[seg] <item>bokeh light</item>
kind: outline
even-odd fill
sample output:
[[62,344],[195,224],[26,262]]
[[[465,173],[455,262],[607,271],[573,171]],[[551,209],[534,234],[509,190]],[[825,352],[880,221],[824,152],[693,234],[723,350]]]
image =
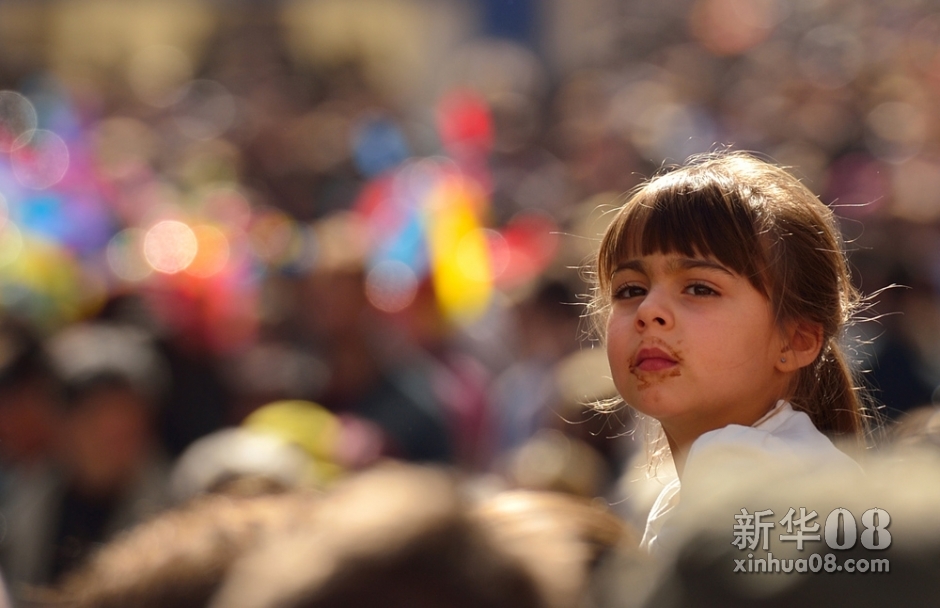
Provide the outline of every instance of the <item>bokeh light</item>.
[[17,147],[28,144],[31,138],[31,134],[37,127],[37,113],[35,107],[28,99],[18,92],[8,90],[0,91],[0,152],[9,153]]
[[[675,103],[676,94],[667,83],[663,82],[665,75],[651,66],[643,66],[647,73],[620,87],[612,93],[608,106],[607,122],[625,137],[629,138],[634,130],[643,126],[643,116],[648,108],[654,108],[660,104]],[[572,100],[572,104],[579,102]]]
[[148,230],[144,238],[143,251],[146,260],[154,270],[167,274],[176,274],[187,268],[194,260],[198,251],[198,241],[193,229],[183,222],[172,220],[164,220],[156,224]]
[[143,247],[146,231],[138,228],[127,228],[114,235],[107,245],[106,254],[108,265],[116,277],[128,282],[137,282],[143,280],[151,274],[153,269],[145,257]]
[[225,86],[214,80],[201,79],[192,81],[186,89],[185,93],[175,107],[176,113],[175,121],[180,130],[188,137],[198,140],[207,140],[215,138],[223,134],[234,124],[237,114],[237,105],[235,99]]
[[6,221],[0,227],[0,267],[4,267],[10,265],[18,259],[22,253],[24,244],[22,234],[19,228],[16,224]]
[[853,29],[843,24],[836,23],[818,26],[805,34],[798,48],[798,64],[803,74],[815,85],[822,88],[839,88],[847,85],[853,81],[865,65],[865,47]]
[[888,162],[899,163],[906,161],[916,156],[923,146],[927,136],[928,119],[924,112],[910,103],[899,101],[881,103],[871,111],[866,118],[867,133],[866,142],[868,149],[874,156]]
[[396,260],[385,260],[377,264],[368,272],[365,285],[366,295],[371,304],[381,311],[392,313],[398,312],[408,307],[415,299],[418,287],[418,279],[415,273],[408,265]]
[[49,130],[40,129],[21,135],[13,145],[11,159],[14,173],[18,181],[25,187],[35,189],[46,189],[58,183],[65,175],[69,167],[70,158],[68,146],[60,136]]
[[230,258],[230,247],[228,239],[222,231],[212,225],[196,225],[192,229],[197,241],[197,252],[191,263],[186,268],[186,272],[195,276],[205,278],[218,274],[225,268]]
[[777,0],[696,0],[689,14],[689,26],[692,34],[706,50],[717,56],[731,56],[740,54],[752,48],[767,39],[778,17],[779,8]]
[[201,202],[201,212],[203,217],[214,223],[231,230],[246,231],[251,223],[252,213],[250,203],[245,195],[236,184],[217,183],[206,187],[199,193],[198,198]]

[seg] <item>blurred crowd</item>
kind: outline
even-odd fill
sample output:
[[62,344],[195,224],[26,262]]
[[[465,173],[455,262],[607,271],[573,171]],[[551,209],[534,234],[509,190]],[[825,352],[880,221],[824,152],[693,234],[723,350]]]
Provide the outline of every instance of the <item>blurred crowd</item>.
[[[140,3],[146,19],[96,0],[87,2],[12,2],[0,8],[0,421],[0,570],[9,585],[88,584],[162,533],[188,538],[138,566],[155,577],[133,593],[160,588],[191,558],[195,598],[158,605],[204,605],[219,588],[214,605],[291,605],[278,595],[323,586],[319,605],[337,605],[349,582],[330,577],[352,555],[357,526],[370,519],[367,507],[377,501],[414,517],[381,551],[419,539],[430,552],[405,557],[458,573],[439,592],[477,588],[472,558],[500,571],[506,605],[542,605],[545,584],[558,586],[555,606],[571,605],[601,551],[630,542],[650,503],[631,458],[642,450],[629,413],[596,414],[590,404],[615,396],[607,364],[583,317],[587,286],[583,272],[609,211],[623,194],[662,166],[720,146],[757,151],[793,170],[839,214],[858,283],[872,303],[849,339],[890,429],[899,419],[912,442],[935,442],[932,399],[940,380],[940,197],[940,121],[933,109],[940,94],[940,13],[920,0],[705,0],[553,2],[343,2]],[[282,534],[309,525],[325,538],[295,540],[295,550],[323,571],[297,573],[264,553],[247,557],[284,576],[282,588],[224,579],[234,565],[259,531]],[[462,482],[426,470],[399,481],[426,500],[417,501],[379,473],[376,493],[266,500],[296,487],[317,493],[389,460],[448,467]],[[464,504],[462,495],[514,497],[569,532],[545,541],[545,556],[514,555],[540,531],[503,522],[485,499]],[[167,514],[91,564],[87,560],[103,542],[170,508]],[[250,506],[195,501],[206,492],[238,496]],[[378,577],[400,581],[409,568],[389,558]],[[112,49],[94,35],[125,30],[123,42]],[[431,529],[455,542],[447,548],[423,537]],[[480,527],[495,530],[491,545],[474,540]],[[86,564],[83,582],[62,578]],[[522,560],[524,575],[498,565]],[[465,605],[499,605],[482,596]],[[66,52],[76,36],[83,52]]]

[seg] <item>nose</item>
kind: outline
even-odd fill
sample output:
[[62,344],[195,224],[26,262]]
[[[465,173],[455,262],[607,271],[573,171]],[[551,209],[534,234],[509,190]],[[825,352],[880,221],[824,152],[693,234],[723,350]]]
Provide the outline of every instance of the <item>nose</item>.
[[654,289],[649,292],[638,306],[635,318],[635,323],[637,330],[644,330],[651,327],[669,328],[673,325],[674,317],[671,309],[664,294],[659,291]]

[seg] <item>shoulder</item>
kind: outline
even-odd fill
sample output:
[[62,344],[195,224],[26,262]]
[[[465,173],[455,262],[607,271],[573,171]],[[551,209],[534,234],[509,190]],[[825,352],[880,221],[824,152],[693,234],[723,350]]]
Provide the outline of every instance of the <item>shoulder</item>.
[[740,470],[745,473],[759,470],[765,474],[772,471],[791,472],[803,470],[813,472],[823,469],[834,468],[854,473],[862,473],[859,465],[846,454],[837,448],[829,438],[815,427],[808,415],[794,409],[787,402],[755,426],[730,425],[704,434],[695,441],[690,449],[686,469],[688,476],[693,477],[698,473]]

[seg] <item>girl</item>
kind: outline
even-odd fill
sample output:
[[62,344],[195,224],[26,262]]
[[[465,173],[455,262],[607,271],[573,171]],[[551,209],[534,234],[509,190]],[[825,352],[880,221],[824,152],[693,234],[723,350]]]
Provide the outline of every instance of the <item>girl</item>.
[[596,262],[596,283],[592,307],[603,330],[613,380],[622,399],[642,415],[657,420],[679,476],[664,488],[651,511],[641,546],[652,550],[660,543],[663,521],[678,503],[680,480],[708,474],[697,456],[713,448],[749,448],[745,453],[771,456],[769,462],[791,457],[858,470],[854,462],[834,446],[826,434],[862,438],[865,427],[860,395],[838,341],[860,298],[852,285],[831,211],[787,171],[743,153],[723,153],[705,156],[643,184],[616,213],[601,242]]

